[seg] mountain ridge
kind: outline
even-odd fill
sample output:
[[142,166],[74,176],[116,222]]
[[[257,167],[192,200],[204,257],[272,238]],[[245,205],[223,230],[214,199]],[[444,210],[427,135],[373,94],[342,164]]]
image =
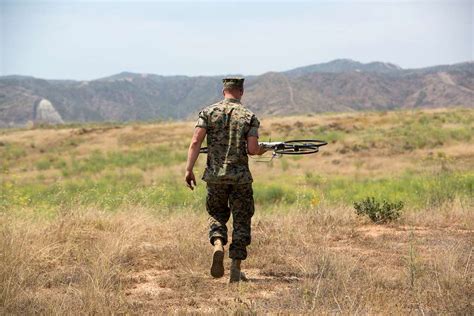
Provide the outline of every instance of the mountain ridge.
[[[242,102],[259,115],[277,115],[314,113],[330,111],[334,112],[352,110],[383,110],[399,108],[425,108],[459,106],[473,107],[474,91],[474,62],[470,61],[448,65],[443,65],[414,69],[404,69],[392,63],[380,62],[362,63],[348,59],[337,59],[330,62],[299,67],[281,72],[269,72],[254,76],[246,76],[245,94]],[[50,80],[26,76],[13,75],[0,77],[0,127],[23,126],[36,117],[34,104],[43,99],[51,103],[53,108],[64,122],[117,121],[170,119],[187,119],[192,117],[204,106],[218,101],[221,97],[221,76],[165,76],[147,73],[135,73],[125,71],[111,76],[90,80]]]

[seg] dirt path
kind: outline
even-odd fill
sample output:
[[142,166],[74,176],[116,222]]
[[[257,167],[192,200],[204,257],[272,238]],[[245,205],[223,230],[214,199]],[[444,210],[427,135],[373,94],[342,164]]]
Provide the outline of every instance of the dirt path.
[[293,89],[288,79],[284,74],[283,77],[286,83],[288,88],[289,94],[290,103],[293,108],[296,108],[296,104],[294,100],[294,94]]
[[474,91],[464,86],[460,85],[457,84],[448,73],[444,72],[439,72],[441,73],[438,73],[439,78],[446,84],[453,86],[455,86],[460,89],[466,92],[473,93]]
[[205,271],[196,271],[192,273],[181,273],[176,271],[151,269],[133,273],[130,277],[132,281],[129,288],[125,292],[127,299],[131,305],[137,305],[146,310],[173,310],[177,308],[191,312],[209,312],[241,307],[247,309],[251,306],[253,301],[276,301],[279,296],[301,284],[302,278],[297,277],[275,276],[265,275],[258,269],[245,269],[249,281],[238,285],[228,285],[228,272],[223,278],[214,279]]

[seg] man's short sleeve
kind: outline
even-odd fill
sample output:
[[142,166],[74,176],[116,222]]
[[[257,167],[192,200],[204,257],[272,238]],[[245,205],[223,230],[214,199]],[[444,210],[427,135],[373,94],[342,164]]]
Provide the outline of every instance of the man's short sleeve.
[[253,115],[250,122],[250,128],[247,134],[247,137],[252,136],[259,138],[258,137],[258,129],[260,125],[260,123],[256,116],[254,115]]
[[199,116],[196,124],[195,127],[199,127],[203,128],[207,130],[208,126],[208,121],[207,116],[204,110],[199,113]]

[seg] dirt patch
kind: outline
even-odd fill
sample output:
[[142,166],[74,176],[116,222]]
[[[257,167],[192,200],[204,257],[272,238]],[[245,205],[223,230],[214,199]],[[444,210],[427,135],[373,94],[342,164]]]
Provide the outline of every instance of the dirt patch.
[[[260,257],[244,263],[244,271],[249,281],[238,284],[228,284],[229,259],[226,259],[226,272],[223,278],[214,279],[209,275],[207,261],[199,266],[194,265],[191,271],[186,271],[182,268],[164,270],[134,267],[134,271],[127,275],[129,279],[128,286],[124,289],[129,305],[140,306],[144,310],[156,309],[165,312],[171,311],[202,312],[218,313],[225,310],[232,310],[276,312],[286,311],[292,313],[318,307],[320,295],[337,284],[343,285],[346,281],[344,275],[351,276],[352,281],[370,276],[373,281],[365,280],[373,286],[381,286],[392,291],[404,291],[409,285],[410,265],[417,266],[416,269],[427,269],[433,260],[433,255],[449,251],[448,240],[456,240],[468,247],[469,236],[474,236],[472,231],[459,231],[436,229],[420,226],[396,225],[390,226],[361,224],[351,233],[344,234],[344,227],[340,232],[343,238],[334,238],[334,234],[312,235],[310,239],[317,238],[322,246],[311,250],[311,241],[304,244],[304,254],[300,257],[288,251],[286,257]],[[150,266],[146,253],[153,254],[161,251],[159,246],[144,242],[140,247],[144,252],[141,262],[145,268]],[[307,296],[316,302],[300,310]],[[260,252],[269,246],[277,252],[274,244],[258,246]],[[416,252],[416,259],[410,259],[410,248]],[[284,242],[281,246],[288,250],[288,245]],[[365,305],[370,304],[368,300]]]

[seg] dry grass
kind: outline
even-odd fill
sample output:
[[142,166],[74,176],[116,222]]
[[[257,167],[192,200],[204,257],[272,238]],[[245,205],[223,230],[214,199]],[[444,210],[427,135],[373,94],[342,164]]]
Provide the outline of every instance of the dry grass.
[[[473,260],[474,216],[472,210],[463,209],[461,205],[451,205],[448,216],[442,212],[406,213],[399,223],[387,226],[373,225],[355,217],[352,210],[344,207],[330,207],[284,214],[257,214],[253,224],[254,241],[250,249],[250,258],[243,264],[251,282],[238,285],[227,285],[227,276],[214,281],[208,274],[211,249],[206,237],[206,216],[196,213],[180,213],[157,216],[144,209],[107,213],[90,209],[65,212],[53,220],[39,220],[27,214],[13,218],[4,215],[1,219],[0,305],[2,314],[85,314],[199,312],[212,313],[254,312],[324,314],[338,313],[399,314],[414,313],[473,314],[472,296],[474,281]],[[422,226],[420,217],[431,217],[430,221]]]

